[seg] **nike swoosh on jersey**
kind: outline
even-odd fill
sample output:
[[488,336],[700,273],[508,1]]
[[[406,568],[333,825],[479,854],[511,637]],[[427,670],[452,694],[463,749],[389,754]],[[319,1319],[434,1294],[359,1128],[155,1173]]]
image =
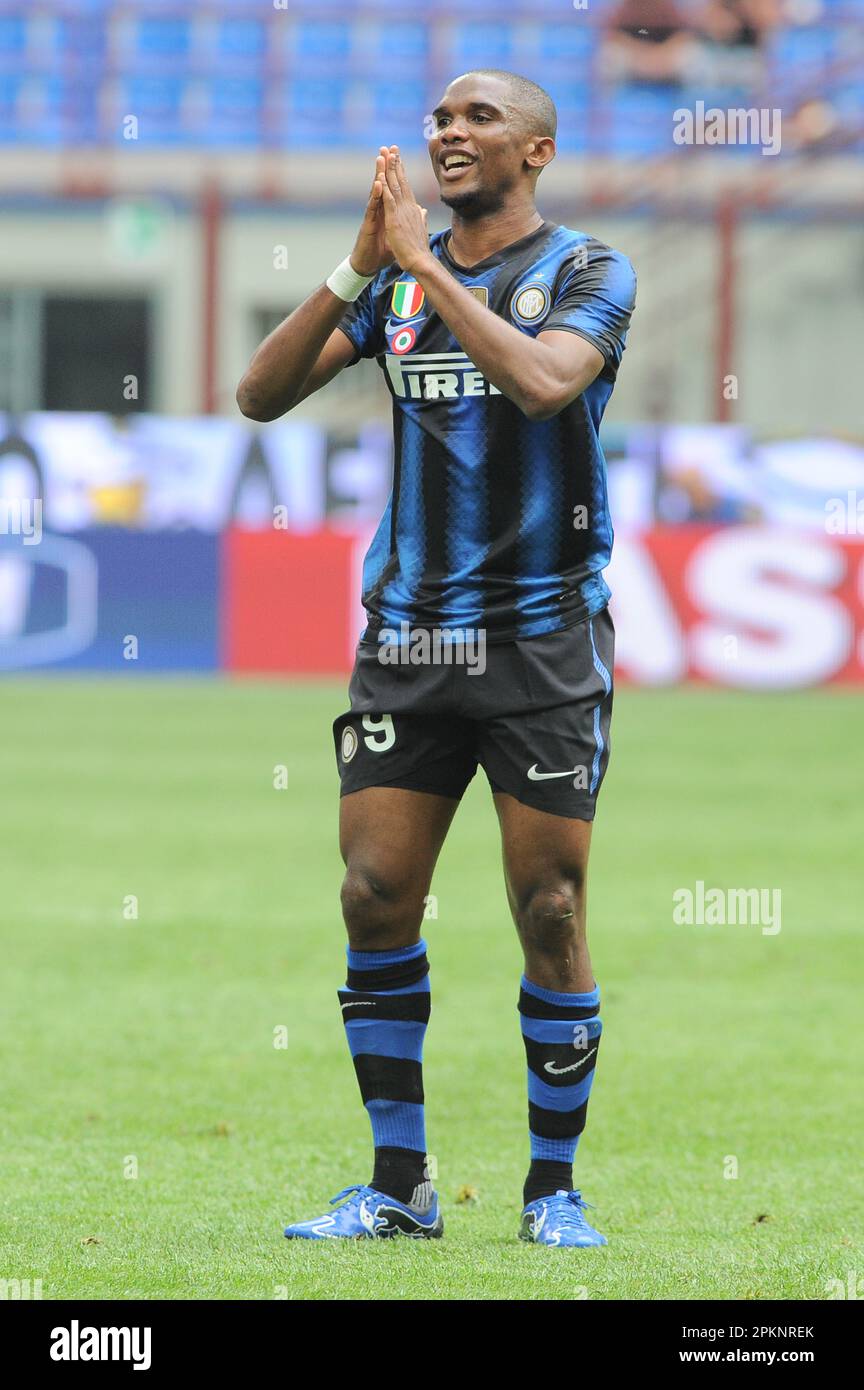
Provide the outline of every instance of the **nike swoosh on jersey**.
[[405,320],[394,323],[392,319],[388,317],[385,326],[385,334],[392,335],[400,331],[406,327],[416,328],[425,321],[426,316],[424,315],[419,318],[411,320]]
[[553,1075],[561,1075],[576,1069],[589,1059],[597,1050],[596,1045],[587,1053],[576,1062],[568,1066],[560,1068],[556,1067],[553,1061],[544,1063],[544,1070]]
[[567,777],[579,775],[584,769],[577,767],[571,770],[542,773],[538,771],[538,765],[534,764],[528,771],[527,775],[530,780],[538,781],[562,777]]

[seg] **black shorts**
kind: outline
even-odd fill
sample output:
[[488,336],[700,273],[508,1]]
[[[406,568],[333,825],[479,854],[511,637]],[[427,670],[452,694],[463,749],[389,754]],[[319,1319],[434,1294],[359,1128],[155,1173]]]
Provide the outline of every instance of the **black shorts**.
[[334,721],[333,730],[342,796],[372,786],[391,786],[459,799],[481,764],[493,791],[503,791],[529,806],[558,815],[591,821],[608,762],[613,689],[614,627],[607,609],[573,627],[547,635],[477,647],[450,648],[450,661],[424,664],[384,661],[378,642],[360,641],[349,689],[350,710]]

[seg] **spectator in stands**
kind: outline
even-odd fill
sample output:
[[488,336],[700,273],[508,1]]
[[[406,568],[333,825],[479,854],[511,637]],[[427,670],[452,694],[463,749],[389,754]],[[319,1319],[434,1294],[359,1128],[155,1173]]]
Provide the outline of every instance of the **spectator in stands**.
[[759,507],[730,490],[723,491],[698,463],[662,468],[658,481],[658,491],[656,502],[658,519],[665,524],[700,524],[723,525],[758,521],[761,515]]
[[790,116],[784,113],[783,128],[784,144],[799,153],[816,157],[832,152],[842,153],[854,140],[854,130],[845,127],[838,112],[828,96],[814,96],[806,99],[795,107]]
[[778,0],[705,0],[696,13],[695,20],[699,33],[700,60],[698,70],[700,79],[712,82],[751,86],[762,76],[761,53],[765,36],[779,21]]
[[694,38],[688,21],[674,0],[622,0],[610,18],[605,38],[602,58],[606,75],[614,79],[660,86],[678,86],[688,77],[694,51]]

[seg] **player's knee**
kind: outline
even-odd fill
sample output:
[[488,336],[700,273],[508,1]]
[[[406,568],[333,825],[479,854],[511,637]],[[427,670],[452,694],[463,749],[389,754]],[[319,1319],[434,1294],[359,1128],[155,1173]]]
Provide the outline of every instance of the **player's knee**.
[[520,933],[527,948],[542,953],[556,953],[565,945],[580,935],[583,923],[583,886],[581,880],[570,879],[551,885],[538,886],[525,896],[519,907],[519,921]]
[[352,947],[359,950],[385,949],[393,943],[394,932],[398,933],[404,924],[405,906],[397,886],[364,869],[349,868],[343,882],[341,893],[342,912]]

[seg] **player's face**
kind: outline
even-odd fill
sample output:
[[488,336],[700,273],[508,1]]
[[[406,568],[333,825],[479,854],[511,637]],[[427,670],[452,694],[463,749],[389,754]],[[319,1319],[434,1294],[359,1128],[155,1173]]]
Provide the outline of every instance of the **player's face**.
[[433,113],[433,131],[429,144],[429,152],[443,202],[464,217],[479,217],[504,207],[508,195],[526,175],[525,155],[532,143],[506,99],[506,88],[496,79],[472,79],[456,80],[450,85]]

